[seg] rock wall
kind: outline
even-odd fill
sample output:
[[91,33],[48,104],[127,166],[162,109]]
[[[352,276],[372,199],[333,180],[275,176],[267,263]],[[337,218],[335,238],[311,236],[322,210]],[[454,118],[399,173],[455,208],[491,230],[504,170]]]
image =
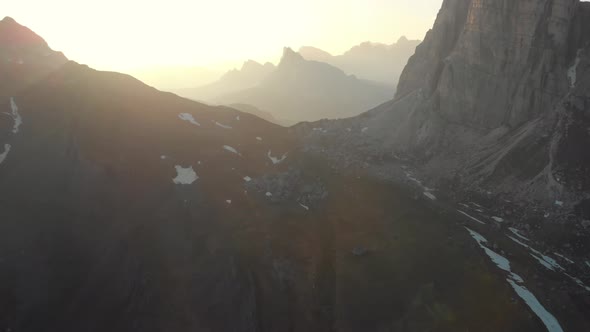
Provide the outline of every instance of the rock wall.
[[372,142],[378,142],[381,150],[405,153],[419,162],[427,175],[434,179],[455,178],[464,187],[484,187],[526,198],[548,202],[559,199],[575,204],[587,197],[590,159],[584,151],[590,142],[588,122],[589,97],[590,25],[590,4],[576,0],[470,0],[445,0],[434,25],[409,61],[402,74],[395,100],[386,107],[381,107],[356,120],[360,125],[372,129],[367,132]]

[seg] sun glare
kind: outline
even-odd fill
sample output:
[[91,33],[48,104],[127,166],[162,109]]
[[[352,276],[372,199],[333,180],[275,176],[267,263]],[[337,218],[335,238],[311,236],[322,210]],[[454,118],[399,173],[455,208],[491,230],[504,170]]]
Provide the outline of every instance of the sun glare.
[[313,45],[334,53],[342,52],[363,41],[392,43],[402,35],[415,39],[421,39],[431,24],[441,0],[403,1],[385,1],[381,0],[361,1],[311,1],[278,1],[264,0],[244,1],[228,0],[206,1],[175,0],[163,1],[116,1],[112,0],[91,1],[58,0],[54,1],[20,0],[4,4],[5,15],[14,17],[18,21],[36,31],[40,31],[53,49],[62,51],[70,58],[103,70],[122,70],[150,66],[232,66],[246,59],[255,59],[259,61],[277,61],[284,45],[296,49],[304,45]]

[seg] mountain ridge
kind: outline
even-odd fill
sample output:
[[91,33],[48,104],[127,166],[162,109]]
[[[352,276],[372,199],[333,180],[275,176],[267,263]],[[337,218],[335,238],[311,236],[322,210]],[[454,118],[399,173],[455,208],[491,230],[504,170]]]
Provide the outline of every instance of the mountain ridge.
[[339,68],[349,74],[365,79],[384,83],[395,86],[404,67],[420,41],[416,40],[408,40],[405,36],[401,36],[396,43],[389,44],[366,42],[354,46],[350,49],[340,55],[333,55],[316,47],[306,46],[302,46],[299,50],[303,57],[309,60],[314,60],[327,63]]
[[[278,66],[251,64],[259,72],[264,68],[264,75],[250,75],[243,69],[239,71],[235,70],[229,72],[219,81],[210,85],[216,93],[209,94],[208,98],[194,90],[175,91],[181,95],[198,100],[203,100],[216,104],[249,104],[269,112],[282,124],[292,124],[299,121],[327,118],[342,118],[356,115],[393,97],[393,88],[379,83],[359,79],[351,75],[347,75],[340,69],[326,63],[304,59],[301,55],[286,46]],[[241,75],[253,78],[249,87],[237,86],[227,83],[228,77]]]

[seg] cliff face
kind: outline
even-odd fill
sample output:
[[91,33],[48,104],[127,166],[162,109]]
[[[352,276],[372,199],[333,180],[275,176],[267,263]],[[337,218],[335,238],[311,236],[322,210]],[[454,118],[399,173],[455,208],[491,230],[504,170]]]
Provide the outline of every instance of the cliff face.
[[590,159],[584,150],[590,142],[589,120],[590,96],[590,36],[590,4],[573,0],[526,1],[522,0],[445,0],[434,25],[409,61],[402,74],[395,101],[374,110],[356,121],[371,129],[367,134],[372,140],[380,142],[380,150],[402,152],[418,160],[426,175],[434,179],[454,178],[464,187],[506,192],[523,198],[550,202],[564,200],[572,205],[584,201],[589,189]]
[[534,117],[548,112],[555,97],[565,95],[569,88],[566,72],[573,59],[568,52],[568,37],[579,2],[575,0],[555,1],[463,1],[459,4],[447,0],[427,40],[411,59],[404,72],[398,97],[421,88],[435,103],[436,110],[451,121],[466,122],[477,127],[494,128],[504,125],[517,126]]

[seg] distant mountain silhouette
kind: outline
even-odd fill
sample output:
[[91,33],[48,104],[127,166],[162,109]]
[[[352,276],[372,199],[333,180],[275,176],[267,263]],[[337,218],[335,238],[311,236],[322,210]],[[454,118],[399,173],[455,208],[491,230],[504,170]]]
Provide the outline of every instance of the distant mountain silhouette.
[[301,47],[299,52],[305,59],[310,60],[325,62],[341,69],[348,74],[353,74],[361,78],[396,85],[403,69],[407,62],[410,56],[414,54],[415,48],[420,44],[420,40],[409,40],[405,37],[401,37],[396,43],[389,45],[378,43],[365,42],[352,48],[348,51],[341,55],[334,56],[327,52],[315,47],[307,46]]
[[173,91],[179,94],[190,98],[196,100],[208,102],[215,100],[219,97],[228,93],[257,86],[263,80],[276,68],[272,63],[265,63],[264,65],[252,60],[247,60],[240,69],[234,69],[227,72],[218,80],[214,82],[197,88],[175,89]]
[[[301,121],[311,121],[326,118],[342,118],[357,115],[392,98],[394,91],[393,87],[383,84],[359,79],[354,76],[345,74],[342,70],[325,63],[305,60],[301,55],[286,47],[278,67],[269,73],[262,70],[262,66],[253,62],[245,64],[241,71],[231,71],[217,82],[200,89],[178,91],[178,93],[190,98],[224,105],[237,104],[248,104],[267,111],[284,124],[289,124]],[[237,89],[246,83],[250,83],[252,87]],[[270,69],[270,65],[265,65],[263,69]],[[254,77],[261,79],[255,84]],[[198,93],[204,91],[208,93]],[[235,82],[240,84],[231,84]]]

